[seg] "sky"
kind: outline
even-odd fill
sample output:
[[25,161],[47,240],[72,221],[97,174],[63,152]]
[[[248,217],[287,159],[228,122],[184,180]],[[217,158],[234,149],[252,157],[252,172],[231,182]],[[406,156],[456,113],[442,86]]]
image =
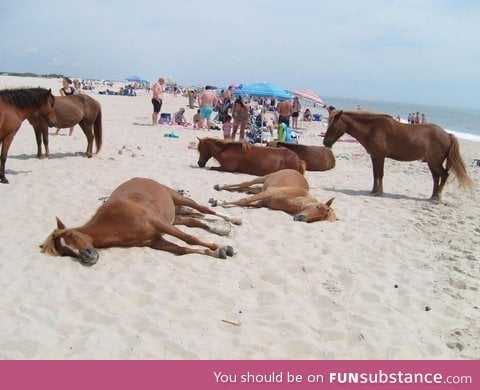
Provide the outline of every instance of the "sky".
[[0,0],[0,72],[58,73],[73,77],[118,80],[135,74],[154,82],[160,77],[172,79],[181,85],[211,85],[224,86],[234,83],[272,82],[289,90],[312,89],[320,95],[458,107],[480,108],[480,0],[279,0],[140,0],[134,1],[112,0]]

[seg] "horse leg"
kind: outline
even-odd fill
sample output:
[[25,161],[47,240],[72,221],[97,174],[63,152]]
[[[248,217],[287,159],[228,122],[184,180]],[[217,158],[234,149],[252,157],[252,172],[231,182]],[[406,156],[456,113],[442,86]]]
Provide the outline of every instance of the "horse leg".
[[372,154],[371,158],[373,167],[373,178],[374,180],[372,189],[371,194],[377,196],[381,196],[383,193],[383,181],[384,169],[384,165],[385,157],[374,157]]
[[0,182],[5,184],[9,183],[5,175],[5,167],[9,148],[16,132],[17,131],[13,131],[8,134],[1,141],[2,146],[1,150],[0,161]]
[[174,225],[183,225],[189,227],[193,227],[200,228],[215,234],[222,236],[228,236],[231,230],[229,225],[224,222],[224,227],[208,225],[197,218],[193,217],[175,216]]
[[[48,127],[46,127],[41,129],[41,133],[43,141],[45,152],[45,157],[48,158],[49,158],[49,146],[48,131]],[[41,154],[41,148],[39,144],[40,152],[40,156]]]
[[449,175],[447,170],[443,167],[442,163],[435,163],[427,162],[432,175],[433,181],[433,190],[431,198],[433,200],[440,200],[442,191],[447,179]]
[[[192,253],[200,253],[219,258],[225,258],[233,255],[233,248],[230,246],[223,246],[213,243],[206,242],[181,230],[174,226],[157,220],[158,221],[154,221],[154,226],[159,234],[164,233],[175,237],[191,245],[195,245],[202,246],[209,249],[197,250],[190,248],[184,248],[180,247],[183,253],[178,253],[173,250],[172,252],[177,254]],[[150,246],[156,249],[158,244],[162,245],[162,248],[157,248],[166,250],[164,241],[166,241],[163,237],[159,236],[155,242]],[[173,246],[179,247],[178,245],[172,244],[167,241],[169,249],[175,249]]]
[[224,190],[235,192],[244,192],[253,194],[257,194],[263,191],[260,187],[250,187],[253,185],[258,184],[262,184],[265,182],[266,176],[264,176],[251,180],[236,184],[226,185],[221,186],[217,184],[213,188],[219,191]]
[[91,158],[93,154],[93,144],[94,138],[92,126],[91,124],[87,125],[84,121],[80,121],[79,124],[83,131],[87,139],[87,143],[86,156],[89,158]]
[[42,147],[41,149],[42,135],[41,130],[36,127],[34,127],[34,131],[36,140],[37,148],[37,158],[40,159],[42,158]]
[[184,206],[192,208],[204,214],[215,215],[227,221],[240,226],[242,222],[240,218],[230,217],[230,216],[218,213],[208,207],[199,204],[193,200],[189,198],[183,196],[177,192],[172,189],[168,188],[169,193],[173,201],[175,206]]
[[222,206],[232,205],[244,207],[250,206],[253,207],[262,207],[265,203],[265,202],[273,197],[273,194],[269,191],[265,191],[260,193],[234,201],[219,201],[211,198],[211,203],[214,208],[219,205]]
[[[172,253],[176,255],[195,254],[201,254],[224,259],[228,256],[227,255],[227,251],[225,249],[213,251],[209,249],[200,249],[190,248],[178,245],[171,242],[160,236],[150,247],[154,249],[166,251]],[[233,252],[228,252],[231,253],[230,256],[233,255]]]

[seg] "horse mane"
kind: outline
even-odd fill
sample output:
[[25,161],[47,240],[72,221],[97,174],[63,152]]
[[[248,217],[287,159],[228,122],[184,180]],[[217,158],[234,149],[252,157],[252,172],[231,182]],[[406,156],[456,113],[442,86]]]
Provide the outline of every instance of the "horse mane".
[[39,88],[26,88],[8,89],[0,90],[0,99],[9,105],[14,106],[20,109],[27,110],[36,110],[46,103],[47,99],[51,94],[51,90],[46,90],[48,89],[37,87]]
[[59,254],[55,246],[55,239],[67,229],[55,229],[40,246],[42,254],[43,253],[45,253],[51,256],[58,256]]
[[225,148],[236,148],[240,146],[243,153],[245,154],[247,153],[252,149],[253,145],[247,142],[229,140],[229,139],[210,138],[206,138],[203,140],[212,142]]
[[395,119],[390,115],[385,113],[372,111],[366,110],[343,110],[343,113],[360,117],[375,117],[373,116],[387,117],[393,119]]

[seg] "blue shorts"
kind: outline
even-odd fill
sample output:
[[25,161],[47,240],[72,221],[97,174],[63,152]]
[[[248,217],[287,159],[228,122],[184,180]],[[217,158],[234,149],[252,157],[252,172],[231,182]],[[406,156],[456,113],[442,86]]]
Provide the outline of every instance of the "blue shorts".
[[209,106],[204,106],[200,108],[200,114],[202,119],[205,119],[210,120],[211,115],[213,111],[213,108]]

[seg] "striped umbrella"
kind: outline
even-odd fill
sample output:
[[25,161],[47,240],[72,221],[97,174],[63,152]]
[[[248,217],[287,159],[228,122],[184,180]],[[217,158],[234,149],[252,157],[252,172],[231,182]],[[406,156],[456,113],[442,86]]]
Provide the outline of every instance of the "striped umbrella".
[[325,104],[318,94],[311,90],[305,89],[301,89],[303,90],[299,90],[292,92],[293,95],[298,97],[320,105],[325,106]]

